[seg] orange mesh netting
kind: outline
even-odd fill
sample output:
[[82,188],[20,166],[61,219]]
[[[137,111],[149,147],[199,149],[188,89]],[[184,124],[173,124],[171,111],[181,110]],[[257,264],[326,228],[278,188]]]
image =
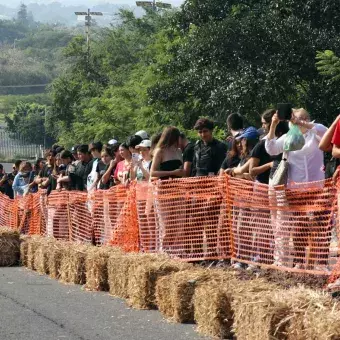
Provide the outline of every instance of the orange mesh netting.
[[243,263],[256,264],[288,271],[308,272],[315,274],[327,274],[332,269],[332,278],[340,277],[340,261],[338,261],[338,228],[337,199],[339,188],[334,186],[330,180],[312,183],[297,184],[288,189],[281,187],[271,188],[267,185],[233,178],[212,176],[214,177],[177,179],[147,183],[133,183],[129,188],[117,186],[105,191],[98,190],[92,194],[72,191],[54,191],[48,196],[42,191],[12,201],[0,193],[0,225],[17,229],[24,233],[44,235],[79,242],[93,243],[97,245],[109,244],[121,247],[124,251],[162,252],[187,261],[229,259]]

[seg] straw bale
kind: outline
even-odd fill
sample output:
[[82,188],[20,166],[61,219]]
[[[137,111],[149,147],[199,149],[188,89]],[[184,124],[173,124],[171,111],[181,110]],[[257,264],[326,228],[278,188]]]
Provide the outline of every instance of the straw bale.
[[149,261],[138,265],[135,270],[131,271],[129,277],[128,292],[129,298],[128,302],[132,307],[140,309],[152,309],[157,308],[155,293],[157,280],[161,277],[170,274],[170,273],[182,271],[193,267],[192,265],[178,261],[166,259],[161,261]]
[[86,258],[86,289],[96,291],[109,291],[108,274],[108,260],[110,256],[118,256],[122,252],[117,248],[106,246],[101,247],[94,247],[88,254]]
[[231,286],[233,278],[222,283],[218,280],[209,281],[202,284],[195,290],[194,299],[194,317],[197,324],[197,330],[203,334],[221,339],[229,339],[233,338],[233,333],[232,329],[234,314],[231,305],[232,294],[230,287]]
[[34,261],[35,253],[41,244],[43,241],[44,243],[44,239],[43,237],[34,235],[28,239],[27,259],[27,267],[30,269],[35,270]]
[[168,258],[164,255],[148,254],[136,254],[132,253],[126,254],[118,254],[111,255],[108,261],[108,275],[109,291],[111,295],[126,299],[129,297],[128,286],[132,273],[139,264],[153,262],[166,259]]
[[20,238],[20,262],[22,266],[27,266],[28,245],[29,240],[29,236],[25,235],[21,235]]
[[49,274],[51,278],[58,279],[60,278],[60,274],[62,258],[64,257],[68,250],[71,244],[67,242],[57,241],[48,249],[48,260]]
[[198,287],[206,282],[217,280],[222,284],[227,279],[235,278],[235,274],[232,272],[227,272],[220,270],[213,270],[194,267],[187,270],[173,273],[168,276],[159,279],[156,286],[156,298],[158,307],[162,314],[170,320],[172,321],[184,323],[185,322],[194,322],[194,306],[193,299],[195,291]]
[[318,308],[314,310],[309,310],[305,318],[305,338],[311,340],[317,340],[321,339],[330,340],[340,340],[340,310],[338,305],[334,304],[331,308]]
[[10,266],[18,264],[19,260],[20,252],[20,236],[18,232],[13,230],[9,228],[1,227],[0,230],[0,266]]
[[93,247],[93,246],[85,244],[73,243],[69,243],[61,259],[60,266],[60,280],[65,283],[80,284],[85,284],[86,280],[86,274],[85,265],[86,257]]
[[[300,287],[286,290],[280,289],[274,287],[266,292],[264,288],[260,290],[254,286],[256,280],[244,282],[233,290],[233,294],[232,307],[235,311],[234,318],[234,330],[238,340],[251,339],[255,340],[284,339],[298,340],[306,339],[304,320],[307,311],[317,307],[317,305],[324,306],[330,305],[330,298],[316,291]],[[247,290],[248,284],[253,286]]]
[[55,239],[53,238],[46,238],[41,240],[41,243],[39,243],[36,250],[34,254],[34,268],[41,274],[49,274],[48,254],[50,253],[48,251],[55,241]]

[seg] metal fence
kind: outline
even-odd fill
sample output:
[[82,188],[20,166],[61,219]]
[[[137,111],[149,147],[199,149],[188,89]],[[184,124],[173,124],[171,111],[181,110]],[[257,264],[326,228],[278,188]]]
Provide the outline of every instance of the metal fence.
[[[26,141],[20,134],[10,134],[6,131],[4,127],[0,127],[0,159],[4,160],[7,159],[29,159],[42,157],[43,153],[43,146],[41,145],[31,144]],[[34,133],[34,131],[31,132]]]

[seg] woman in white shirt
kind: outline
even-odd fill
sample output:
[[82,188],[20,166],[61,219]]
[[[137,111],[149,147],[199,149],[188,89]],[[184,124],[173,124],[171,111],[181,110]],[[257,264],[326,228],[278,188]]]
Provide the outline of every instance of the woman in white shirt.
[[[301,150],[288,152],[288,174],[287,189],[294,189],[300,188],[305,190],[307,188],[298,183],[317,182],[317,183],[308,185],[308,192],[312,194],[308,196],[309,202],[298,200],[296,192],[292,192],[294,201],[289,202],[288,192],[281,197],[279,206],[284,206],[291,205],[292,212],[287,209],[283,209],[276,221],[275,232],[275,251],[277,264],[282,265],[287,265],[287,259],[289,259],[289,240],[292,232],[295,254],[293,261],[296,269],[304,268],[306,247],[310,238],[311,246],[309,251],[310,265],[317,257],[319,264],[326,267],[329,249],[329,243],[325,237],[326,230],[329,226],[322,227],[323,220],[317,217],[318,213],[309,211],[305,212],[294,213],[294,208],[309,203],[317,198],[322,192],[323,183],[319,181],[325,180],[324,165],[324,157],[323,153],[319,148],[319,142],[328,129],[323,125],[311,122],[309,113],[304,109],[297,109],[293,111],[291,123],[298,125],[305,140],[305,144]],[[284,150],[284,146],[287,134],[275,139],[275,129],[279,122],[277,113],[272,117],[272,122],[269,133],[266,138],[265,147],[268,154],[273,156],[281,154]]]

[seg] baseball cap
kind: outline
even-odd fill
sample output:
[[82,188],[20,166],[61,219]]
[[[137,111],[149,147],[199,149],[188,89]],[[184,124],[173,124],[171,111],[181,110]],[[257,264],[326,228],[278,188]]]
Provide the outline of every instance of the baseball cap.
[[112,139],[108,141],[108,145],[112,145],[111,146],[119,143],[118,142],[116,139]]
[[247,138],[245,139],[257,139],[259,137],[259,133],[257,129],[254,127],[249,127],[247,128],[234,139],[240,140],[239,139]]
[[140,136],[143,140],[145,139],[149,139],[148,133],[146,131],[142,130],[141,130],[137,132],[136,131],[135,135]]
[[136,150],[137,149],[141,147],[147,148],[151,148],[151,140],[146,139],[144,140],[140,143],[140,144],[136,146]]

